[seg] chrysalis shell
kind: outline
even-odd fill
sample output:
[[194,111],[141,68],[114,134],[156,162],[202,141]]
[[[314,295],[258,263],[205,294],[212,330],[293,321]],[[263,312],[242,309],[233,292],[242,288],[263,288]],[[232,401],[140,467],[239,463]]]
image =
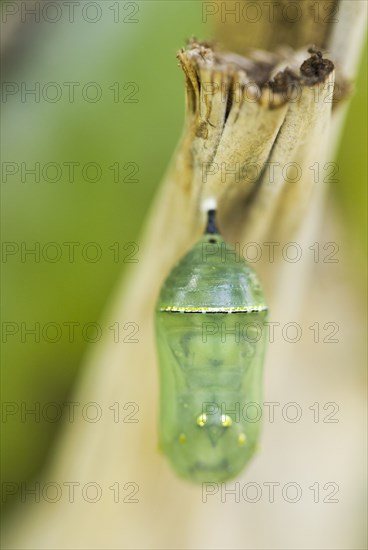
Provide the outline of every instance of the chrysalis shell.
[[[265,339],[264,323],[268,315],[261,288],[254,270],[218,235],[206,234],[175,266],[163,284],[156,308],[156,329],[161,388],[159,429],[160,447],[167,456],[177,474],[194,482],[220,482],[235,477],[240,473],[255,451],[260,428],[259,418],[254,421],[255,413],[261,406],[261,387]],[[249,403],[255,403],[251,414]]]

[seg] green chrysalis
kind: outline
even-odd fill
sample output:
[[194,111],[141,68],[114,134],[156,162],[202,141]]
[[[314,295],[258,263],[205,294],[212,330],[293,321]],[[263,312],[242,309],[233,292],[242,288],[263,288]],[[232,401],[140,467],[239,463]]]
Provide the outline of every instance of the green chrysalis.
[[[221,482],[238,475],[255,451],[260,427],[259,418],[255,420],[253,412],[260,408],[263,361],[265,346],[265,330],[262,330],[267,317],[267,309],[256,273],[218,234],[214,221],[215,211],[208,212],[208,223],[205,235],[175,266],[163,284],[156,308],[156,329],[161,388],[159,434],[161,448],[178,474],[194,482]],[[254,408],[252,414],[249,407],[253,402]]]

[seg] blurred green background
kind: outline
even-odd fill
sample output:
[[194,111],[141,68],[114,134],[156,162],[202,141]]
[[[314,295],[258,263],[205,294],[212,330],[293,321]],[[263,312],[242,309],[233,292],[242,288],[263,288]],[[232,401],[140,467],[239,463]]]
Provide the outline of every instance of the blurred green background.
[[[126,256],[133,248],[123,249],[127,243],[139,243],[139,235],[151,202],[180,135],[184,116],[184,80],[174,55],[192,34],[206,40],[212,32],[201,23],[201,3],[195,1],[100,2],[102,17],[93,23],[93,9],[84,18],[78,8],[71,23],[66,13],[58,23],[28,21],[18,29],[10,28],[3,52],[2,147],[2,401],[6,411],[15,412],[2,418],[2,476],[5,481],[25,481],[35,476],[46,460],[60,425],[27,415],[22,420],[21,409],[52,402],[61,404],[69,399],[87,346],[95,346],[83,337],[82,326],[98,321],[115,284],[127,267]],[[366,57],[365,52],[338,157],[339,182],[330,188],[330,199],[337,208],[351,246],[351,263],[356,266],[354,283],[360,292],[364,287],[366,236],[366,162],[367,139],[365,130],[367,91],[365,71]],[[53,322],[63,330],[59,341],[53,342],[24,333],[24,327],[33,328],[37,322],[42,327]],[[31,255],[21,256],[21,246],[40,247],[39,262]],[[39,182],[31,173],[25,174],[23,164],[30,170],[39,162],[41,172]],[[70,343],[66,324],[76,322],[75,339]],[[74,262],[68,255],[67,242],[76,244]],[[67,163],[76,163],[74,182],[69,176]],[[119,242],[120,256],[117,262],[111,247]],[[96,249],[103,255],[95,262],[89,260]],[[69,97],[72,82],[77,83],[74,100]],[[62,255],[56,262],[49,259],[61,248]],[[39,86],[39,97],[25,91]],[[93,100],[95,90],[102,95],[98,101]],[[110,169],[118,162],[119,174]],[[96,244],[86,249],[82,247],[91,242]],[[49,340],[55,334],[50,327]],[[52,100],[61,91],[60,99]],[[139,249],[134,257],[139,260]]]

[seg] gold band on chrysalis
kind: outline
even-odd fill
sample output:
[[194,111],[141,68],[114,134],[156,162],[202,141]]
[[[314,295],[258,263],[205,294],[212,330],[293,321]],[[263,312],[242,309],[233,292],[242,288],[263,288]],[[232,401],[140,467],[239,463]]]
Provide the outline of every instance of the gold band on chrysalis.
[[255,306],[229,307],[186,307],[166,306],[160,307],[160,312],[183,313],[228,313],[226,314],[235,313],[250,313],[267,311],[268,310],[267,306],[262,304],[263,305]]

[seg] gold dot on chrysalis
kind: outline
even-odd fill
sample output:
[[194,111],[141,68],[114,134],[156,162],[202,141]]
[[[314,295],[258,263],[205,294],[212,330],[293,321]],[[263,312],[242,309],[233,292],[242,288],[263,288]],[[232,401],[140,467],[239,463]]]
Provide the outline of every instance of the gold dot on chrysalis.
[[197,421],[197,425],[200,427],[202,427],[206,424],[207,420],[207,416],[206,414],[202,414],[198,416]]
[[246,435],[244,433],[240,433],[242,434],[239,434],[238,438],[238,442],[239,446],[244,446],[246,443],[246,439],[247,441]]
[[181,444],[185,444],[187,440],[186,435],[183,433],[181,433],[179,437],[179,441]]
[[227,427],[231,426],[232,422],[232,419],[227,415],[221,415],[221,423],[223,427]]

